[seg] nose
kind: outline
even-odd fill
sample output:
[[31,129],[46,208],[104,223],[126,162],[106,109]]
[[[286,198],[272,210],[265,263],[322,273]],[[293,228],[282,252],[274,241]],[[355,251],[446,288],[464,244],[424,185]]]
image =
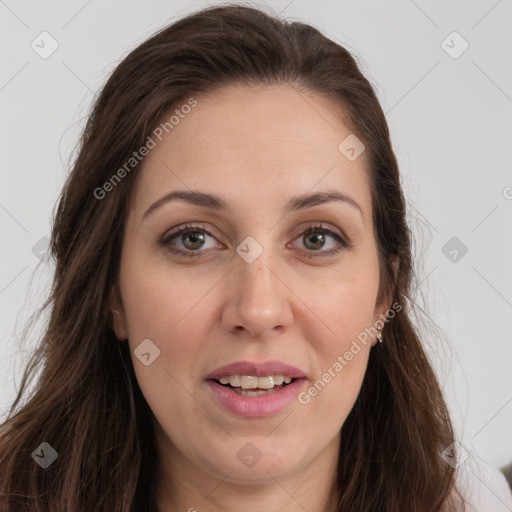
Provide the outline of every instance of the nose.
[[268,249],[264,251],[254,261],[250,262],[237,255],[232,268],[225,281],[226,289],[226,300],[222,313],[222,323],[225,330],[250,339],[274,337],[281,334],[292,324],[293,318],[291,301],[294,295],[292,291],[285,281],[282,269]]

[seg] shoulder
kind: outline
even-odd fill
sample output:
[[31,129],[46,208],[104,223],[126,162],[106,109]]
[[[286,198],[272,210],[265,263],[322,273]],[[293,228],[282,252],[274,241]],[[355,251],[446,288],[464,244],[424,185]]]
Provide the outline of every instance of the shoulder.
[[466,503],[466,512],[508,512],[512,511],[512,492],[503,474],[497,469],[490,467],[482,461],[467,460],[458,469],[458,475],[456,484]]

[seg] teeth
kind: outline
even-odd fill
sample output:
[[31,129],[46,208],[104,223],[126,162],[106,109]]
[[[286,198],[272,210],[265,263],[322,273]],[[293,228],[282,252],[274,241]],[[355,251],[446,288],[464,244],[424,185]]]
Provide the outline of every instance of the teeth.
[[260,377],[244,375],[235,375],[231,376],[226,376],[219,379],[220,383],[225,385],[229,384],[233,387],[245,389],[254,389],[258,388],[263,389],[271,389],[275,386],[281,386],[283,383],[288,384],[292,382],[292,378],[284,375],[273,375]]
[[282,385],[285,380],[285,377],[282,375],[275,375],[274,378],[274,384],[277,385]]

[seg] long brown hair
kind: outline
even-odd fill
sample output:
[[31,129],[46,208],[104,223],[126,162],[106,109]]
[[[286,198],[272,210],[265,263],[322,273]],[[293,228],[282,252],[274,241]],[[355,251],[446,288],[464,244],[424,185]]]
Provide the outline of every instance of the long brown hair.
[[[50,295],[40,311],[50,311],[46,332],[24,371],[21,388],[0,431],[0,503],[2,511],[156,511],[154,489],[158,467],[151,426],[153,416],[137,384],[127,344],[118,342],[111,328],[109,296],[117,281],[127,203],[139,163],[105,192],[97,193],[148,139],[162,115],[197,93],[211,92],[227,84],[284,84],[328,98],[342,107],[345,122],[366,146],[371,183],[375,232],[381,268],[381,291],[403,308],[383,329],[384,343],[372,348],[360,395],[341,430],[341,445],[338,469],[339,511],[362,512],[423,512],[449,509],[456,471],[439,456],[454,440],[452,426],[440,387],[410,317],[413,304],[410,295],[413,275],[409,229],[405,221],[406,209],[386,119],[372,87],[348,51],[305,23],[284,21],[248,6],[230,5],[205,9],[186,17],[159,31],[129,54],[113,72],[97,98],[82,135],[76,158],[54,214],[50,251],[57,265]],[[56,451],[58,459],[44,470],[33,459],[33,452],[45,441]],[[31,377],[39,368],[41,372],[34,391],[21,403]],[[395,275],[392,258],[398,256],[399,266]]]

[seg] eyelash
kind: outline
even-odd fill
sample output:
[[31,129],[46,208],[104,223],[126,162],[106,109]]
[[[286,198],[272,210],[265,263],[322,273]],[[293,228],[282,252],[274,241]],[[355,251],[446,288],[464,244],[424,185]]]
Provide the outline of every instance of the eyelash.
[[[185,251],[171,247],[170,242],[184,233],[193,232],[201,232],[213,238],[215,238],[210,232],[200,225],[194,225],[188,224],[179,230],[169,235],[165,235],[157,242],[171,252],[180,256],[187,257],[198,257],[205,252],[199,250],[195,251],[189,250]],[[311,254],[305,254],[306,257],[314,258],[330,256],[338,253],[344,249],[350,248],[351,246],[348,242],[335,232],[320,225],[316,225],[306,229],[298,236],[303,236],[307,234],[314,233],[328,234],[334,238],[339,243],[341,247],[327,251],[324,251],[314,254],[315,251],[307,251]]]

